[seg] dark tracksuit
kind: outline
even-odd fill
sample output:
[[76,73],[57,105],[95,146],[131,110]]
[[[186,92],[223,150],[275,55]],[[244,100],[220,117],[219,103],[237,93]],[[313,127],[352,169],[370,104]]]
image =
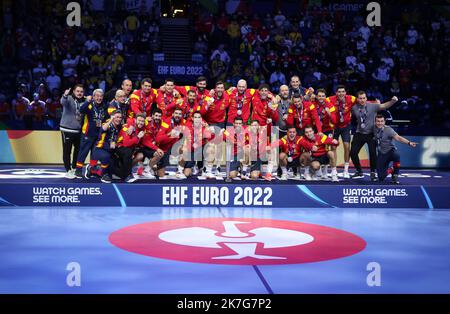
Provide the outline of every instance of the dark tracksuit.
[[109,167],[111,159],[111,155],[115,149],[111,149],[111,143],[117,144],[118,137],[121,127],[120,125],[116,127],[111,123],[106,131],[101,128],[100,132],[93,151],[91,160],[95,161],[95,163],[100,160],[101,166],[101,171],[100,176],[106,173],[110,173],[110,169]]
[[96,105],[92,102],[86,102],[80,107],[80,113],[84,115],[81,131],[82,132],[81,137],[80,148],[77,159],[77,164],[76,166],[78,170],[82,168],[86,158],[90,151],[91,153],[98,138],[102,123],[106,120],[107,114],[103,103],[100,105]]

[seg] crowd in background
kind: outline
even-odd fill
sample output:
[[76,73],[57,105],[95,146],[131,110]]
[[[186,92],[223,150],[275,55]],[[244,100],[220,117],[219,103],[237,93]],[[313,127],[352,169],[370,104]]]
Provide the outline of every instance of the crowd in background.
[[[450,106],[446,103],[449,88],[448,67],[449,21],[431,6],[426,10],[406,6],[401,12],[389,12],[382,18],[382,27],[368,27],[364,15],[330,11],[325,7],[310,7],[299,12],[277,11],[261,15],[253,13],[251,9],[230,15],[221,10],[214,16],[197,3],[192,7],[194,29],[193,52],[204,56],[210,85],[219,80],[225,81],[228,86],[235,85],[240,78],[246,79],[249,86],[256,87],[262,83],[269,83],[274,94],[294,74],[300,75],[303,87],[324,87],[330,96],[338,84],[346,85],[349,91],[366,90],[369,98],[384,101],[394,93],[404,102],[391,112],[396,119],[411,120],[411,125],[439,131],[450,128]],[[81,28],[66,27],[65,1],[46,0],[43,5],[31,6],[25,11],[17,7],[5,10],[1,27],[0,54],[2,69],[14,76],[0,76],[4,83],[0,88],[0,121],[12,128],[57,128],[60,114],[59,98],[66,87],[81,83],[87,88],[87,95],[97,88],[107,91],[127,77],[126,60],[132,54],[151,54],[160,49],[159,18],[151,8],[141,14],[130,13],[120,8],[108,8],[108,12],[92,12],[87,3],[83,8]]]

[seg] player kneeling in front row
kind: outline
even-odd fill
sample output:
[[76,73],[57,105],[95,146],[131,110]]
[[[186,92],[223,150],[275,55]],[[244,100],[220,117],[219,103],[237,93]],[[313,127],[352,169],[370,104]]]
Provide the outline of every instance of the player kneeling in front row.
[[145,129],[146,116],[144,112],[137,114],[135,119],[131,119],[124,125],[119,133],[117,144],[117,148],[114,153],[113,163],[114,165],[114,173],[128,183],[136,182],[136,178],[132,174],[132,169],[134,165],[143,160],[144,156],[142,152],[142,141],[146,132]]
[[[390,173],[392,176],[392,183],[399,184],[398,175],[399,177],[400,163],[400,157],[393,142],[395,140],[401,143],[406,144],[414,148],[417,146],[417,143],[410,141],[399,135],[390,127],[385,125],[385,118],[382,114],[378,114],[376,117],[375,139],[377,143],[377,167],[378,179],[381,183]],[[393,168],[388,168],[391,162],[393,163]]]
[[[95,172],[97,174],[101,176],[101,181],[105,183],[111,183],[112,180],[110,166],[111,156],[116,148],[116,144],[118,139],[118,135],[121,129],[122,118],[122,114],[120,110],[116,110],[111,114],[111,118],[105,123],[101,127],[99,138],[96,143],[92,155],[92,161],[95,161],[95,165],[99,160],[101,164],[101,169]],[[91,167],[86,168],[86,173],[92,174]]]
[[[312,150],[310,151],[311,157],[309,162],[311,169],[314,173],[319,170],[321,165],[325,165],[330,164],[332,168],[332,182],[338,182],[335,156],[333,151],[328,151],[326,145],[338,146],[339,142],[335,139],[325,136],[327,135],[320,136],[317,134],[315,134],[313,127],[309,125],[305,127],[305,140],[316,147],[318,149],[314,151]],[[308,180],[312,179],[305,174],[306,179]]]
[[287,135],[282,138],[278,141],[278,145],[280,149],[279,158],[280,165],[282,171],[281,180],[288,180],[288,169],[292,169],[295,175],[296,172],[300,177],[300,158],[302,149],[313,150],[313,145],[309,142],[305,141],[303,137],[298,135],[294,126],[287,126]]

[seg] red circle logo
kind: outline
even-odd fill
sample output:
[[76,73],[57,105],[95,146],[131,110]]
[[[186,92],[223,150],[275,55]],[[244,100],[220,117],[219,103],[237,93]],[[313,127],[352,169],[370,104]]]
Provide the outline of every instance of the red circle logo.
[[242,265],[268,265],[306,263],[322,261],[340,258],[355,254],[365,249],[366,243],[361,237],[345,231],[320,225],[281,220],[237,218],[196,218],[192,219],[165,220],[134,225],[123,228],[112,233],[109,238],[112,244],[127,251],[153,257],[181,261],[200,263]]

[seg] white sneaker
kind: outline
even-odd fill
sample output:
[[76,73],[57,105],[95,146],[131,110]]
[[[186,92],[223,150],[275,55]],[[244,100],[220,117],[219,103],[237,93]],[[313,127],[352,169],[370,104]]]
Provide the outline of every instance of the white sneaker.
[[142,176],[147,179],[156,179],[156,176],[154,175],[150,172],[146,172],[144,171]]
[[74,170],[71,170],[67,171],[67,172],[65,176],[66,179],[71,179],[71,180],[76,178],[75,173],[75,171]]
[[220,166],[216,168],[215,173],[216,176],[221,176],[221,167]]
[[288,180],[288,175],[286,174],[282,174],[281,178],[279,179],[284,181]]
[[344,171],[343,176],[343,178],[348,179],[350,179],[350,175],[349,172]]
[[339,180],[337,176],[337,174],[332,174],[331,180],[333,181],[331,182],[339,182]]
[[304,175],[306,180],[307,181],[311,181],[312,179],[311,175],[309,173]]
[[316,174],[315,173],[312,177],[313,182],[314,181],[318,181],[319,180],[319,176]]
[[194,166],[192,170],[192,174],[195,176],[199,174],[199,168],[196,166]]
[[205,173],[206,178],[209,179],[213,179],[217,177],[210,171],[209,171]]
[[184,173],[177,172],[175,176],[176,176],[177,179],[187,179],[186,175],[184,175]]
[[320,176],[321,180],[327,180],[328,178],[328,176],[326,172],[324,171],[322,171],[321,178]]

